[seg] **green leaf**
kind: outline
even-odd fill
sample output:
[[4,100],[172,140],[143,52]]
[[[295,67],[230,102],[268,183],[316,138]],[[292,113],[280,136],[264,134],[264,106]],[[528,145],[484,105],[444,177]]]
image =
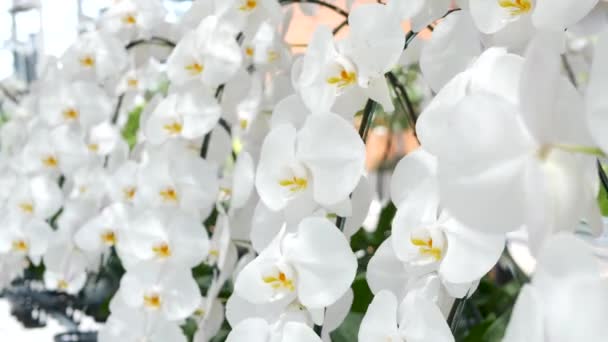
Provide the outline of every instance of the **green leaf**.
[[600,186],[600,190],[598,196],[598,202],[601,212],[602,216],[608,216],[608,194],[603,186]]
[[127,121],[123,129],[122,133],[123,137],[127,142],[131,150],[134,147],[137,141],[137,134],[139,127],[140,121],[140,117],[143,110],[143,106],[138,106],[129,113]]
[[332,342],[349,342],[358,340],[358,333],[361,322],[363,318],[363,313],[351,312],[340,326],[330,334]]
[[370,289],[367,283],[366,278],[366,273],[362,272],[357,275],[352,285],[352,289],[354,294],[354,298],[353,303],[351,308],[351,312],[366,313],[367,309],[373,298],[373,294]]

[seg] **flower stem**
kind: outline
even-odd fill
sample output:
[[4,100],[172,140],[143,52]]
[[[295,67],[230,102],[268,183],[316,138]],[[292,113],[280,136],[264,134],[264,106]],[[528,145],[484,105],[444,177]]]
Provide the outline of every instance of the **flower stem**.
[[598,172],[600,179],[602,185],[608,194],[608,176],[607,176],[602,164],[600,160],[598,158],[597,162]]
[[376,103],[371,99],[369,99],[366,104],[364,108],[363,113],[361,124],[359,130],[359,134],[364,143],[366,142],[367,136],[369,130],[369,126],[370,126],[373,119],[373,115],[375,111]]
[[600,148],[592,146],[571,145],[565,144],[554,144],[553,147],[566,152],[577,153],[596,156],[599,157],[608,157]]
[[448,324],[453,334],[458,327],[461,316],[465,306],[466,298],[456,298],[453,304],[447,319]]
[[129,50],[137,46],[142,45],[150,44],[153,45],[159,45],[166,46],[172,48],[176,47],[176,43],[173,42],[165,38],[159,37],[152,37],[149,39],[142,39],[133,41],[127,44],[125,47],[126,50]]

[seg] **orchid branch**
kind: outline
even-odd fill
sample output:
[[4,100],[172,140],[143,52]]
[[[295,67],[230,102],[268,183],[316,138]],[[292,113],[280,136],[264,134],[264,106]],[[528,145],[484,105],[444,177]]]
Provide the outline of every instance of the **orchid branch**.
[[176,44],[176,43],[169,40],[165,38],[159,37],[152,37],[149,39],[141,39],[133,41],[127,44],[125,47],[126,50],[129,50],[140,45],[145,45],[149,44],[156,45],[166,46],[171,48],[175,48]]
[[[404,45],[404,50],[406,50],[411,43],[418,35],[421,31],[416,32],[412,31],[411,31],[407,33],[406,37],[406,41]],[[452,13],[462,10],[459,8],[455,8],[457,9],[452,9],[446,12],[441,18],[437,19],[438,20],[444,19],[445,18]],[[432,29],[427,26],[427,28],[428,28],[432,31],[434,30],[434,26],[433,29]]]
[[598,159],[597,158],[598,175],[599,173],[600,180],[602,185],[608,194],[608,176],[605,171],[600,160]]
[[112,124],[116,124],[124,99],[125,94],[124,93],[120,95],[119,95],[118,99],[112,118]]
[[407,92],[406,87],[400,84],[396,76],[392,72],[388,72],[386,76],[392,86],[403,109],[408,111],[407,112],[410,123],[410,126],[416,135],[415,127],[417,120],[417,115],[416,117],[414,106]]
[[467,298],[457,298],[454,302],[448,316],[447,322],[453,334],[459,325],[460,319],[462,316],[462,312],[464,311],[465,305]]

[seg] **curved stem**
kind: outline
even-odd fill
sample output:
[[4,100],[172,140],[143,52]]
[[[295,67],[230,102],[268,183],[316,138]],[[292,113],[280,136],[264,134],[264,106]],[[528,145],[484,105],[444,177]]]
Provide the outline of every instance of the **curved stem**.
[[332,33],[335,35],[345,27],[348,25],[348,19],[343,20],[338,26],[333,29]]
[[159,37],[152,37],[149,39],[141,39],[133,41],[127,44],[125,47],[126,50],[129,50],[137,46],[142,45],[150,44],[157,45],[162,45],[173,48],[177,45],[173,42],[165,38]]
[[[404,46],[404,50],[408,48],[409,44],[416,38],[421,31],[416,32],[412,31],[410,31],[406,36],[406,41]],[[462,10],[459,8],[455,8],[457,9],[452,9],[446,12],[442,17],[437,19],[438,20],[446,18],[450,13],[456,12]],[[434,26],[433,28],[431,31],[434,31]]]
[[373,100],[369,99],[366,104],[364,109],[360,128],[359,129],[359,134],[364,143],[366,142],[368,132],[373,118],[373,114],[375,111],[375,104],[376,104]]
[[8,91],[4,86],[0,84],[0,89],[5,97],[7,98],[16,104],[18,103],[18,101],[17,97]]
[[123,103],[125,94],[123,93],[118,97],[118,101],[115,107],[114,114],[113,112],[112,121],[111,121],[114,125],[117,122],[122,104]]
[[457,298],[454,302],[448,316],[447,321],[448,324],[453,334],[457,328],[464,309],[465,303],[467,299],[465,298]]
[[608,177],[599,159],[598,158],[597,163],[598,171],[600,179],[602,185],[608,194]]
[[[417,120],[417,115],[416,117],[414,106],[407,92],[406,87],[400,84],[396,76],[392,72],[388,72],[386,76],[394,89],[401,104],[404,110],[407,110],[411,127],[414,131],[415,135],[415,127]],[[405,101],[405,104],[401,101]]]
[[572,68],[566,55],[564,54],[561,55],[562,63],[569,79],[576,89],[577,87],[578,89],[578,83],[574,72]]
[[343,9],[339,7],[321,0],[280,0],[279,3],[281,5],[287,5],[299,3],[307,3],[316,4],[330,9],[346,18],[348,17],[349,13]]

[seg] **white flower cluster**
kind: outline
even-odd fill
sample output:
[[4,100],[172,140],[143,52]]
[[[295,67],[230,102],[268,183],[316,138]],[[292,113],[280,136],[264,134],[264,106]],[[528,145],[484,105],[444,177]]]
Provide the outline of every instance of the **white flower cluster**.
[[[225,318],[232,328],[227,341],[327,341],[349,312],[354,295],[350,288],[360,267],[349,241],[365,220],[373,194],[365,174],[365,135],[375,107],[394,112],[393,97],[404,95],[386,75],[398,65],[419,63],[424,81],[436,94],[420,115],[415,131],[422,146],[398,162],[390,187],[391,200],[397,208],[390,235],[375,252],[364,271],[374,298],[360,326],[359,341],[455,341],[446,319],[455,299],[469,296],[502,255],[507,233],[523,229],[539,262],[532,282],[523,288],[504,341],[605,341],[608,337],[608,290],[589,247],[572,234],[582,220],[597,234],[603,229],[598,204],[597,157],[608,153],[608,104],[603,93],[608,87],[608,5],[597,0],[459,0],[418,0],[354,5],[349,13],[323,1],[310,1],[309,6],[324,6],[344,15],[350,31],[339,40],[326,25],[317,27],[304,53],[296,57],[284,39],[293,14],[280,6],[308,1],[270,0],[197,0],[178,23],[169,23],[160,0],[116,0],[100,19],[97,31],[83,33],[60,59],[47,61],[39,80],[12,110],[0,133],[0,287],[20,276],[27,265],[44,263],[46,288],[76,295],[112,254],[118,256],[126,272],[110,305],[111,315],[99,334],[99,341],[187,341],[180,327],[189,317],[199,324],[194,341],[208,341],[218,333]],[[600,34],[585,96],[561,73],[567,30],[586,37]],[[203,289],[191,270],[204,263],[214,270],[210,284]],[[219,297],[226,284],[234,286],[226,302]],[[430,39],[421,39],[418,32],[428,27],[433,31]],[[360,129],[355,128],[355,115],[364,110]],[[414,31],[407,34],[401,26],[408,19]],[[215,225],[203,225],[211,215]]]

